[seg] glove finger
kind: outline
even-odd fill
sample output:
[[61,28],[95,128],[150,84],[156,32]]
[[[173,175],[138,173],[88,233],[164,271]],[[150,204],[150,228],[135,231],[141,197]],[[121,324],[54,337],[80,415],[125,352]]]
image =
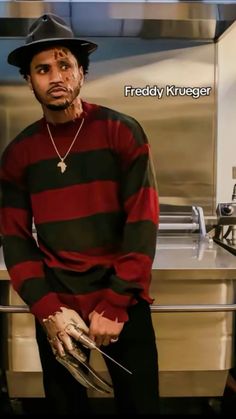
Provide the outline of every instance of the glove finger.
[[[69,323],[75,324],[80,328],[87,333],[88,329],[87,325],[79,315],[78,313],[67,309],[63,307],[61,307],[61,311],[64,317],[64,320],[66,324],[71,324]],[[69,311],[69,314],[68,312]]]
[[77,327],[78,327],[84,331],[84,332],[88,333],[89,329],[88,327],[81,317],[76,313],[77,314],[73,316],[73,319]]
[[86,335],[87,337],[87,333],[85,333],[80,327],[79,329],[77,328],[78,326],[71,323],[66,326],[65,330],[69,336],[70,336],[76,340],[77,342],[78,340],[80,341],[81,334]]
[[59,354],[61,356],[65,356],[65,353],[64,348],[62,342],[57,338],[59,337],[55,337],[53,338],[48,338],[48,340],[51,346],[52,352],[53,350],[54,355]]
[[57,335],[59,339],[62,343],[65,349],[69,351],[73,349],[73,343],[70,336],[68,335],[66,331],[61,331],[60,333],[59,331]]

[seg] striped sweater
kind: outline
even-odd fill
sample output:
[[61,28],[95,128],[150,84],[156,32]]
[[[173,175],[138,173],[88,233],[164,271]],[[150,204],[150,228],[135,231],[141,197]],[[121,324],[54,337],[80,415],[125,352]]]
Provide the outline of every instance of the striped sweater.
[[[83,102],[83,114],[78,120],[50,126],[53,137],[61,156],[65,155],[81,122],[81,117],[85,117],[83,127],[66,160],[67,168],[63,174],[57,166],[59,160],[48,134],[45,118],[40,119],[21,132],[5,149],[1,161],[1,230],[3,237],[3,249],[5,262],[14,288],[29,307],[31,311],[40,321],[56,311],[62,306],[69,307],[75,310],[86,320],[90,312],[94,310],[113,320],[128,321],[127,308],[136,303],[138,296],[151,303],[153,301],[149,294],[152,264],[155,252],[159,207],[154,173],[150,155],[150,148],[144,131],[135,119],[106,107]],[[32,225],[35,225],[36,235],[32,231]]]

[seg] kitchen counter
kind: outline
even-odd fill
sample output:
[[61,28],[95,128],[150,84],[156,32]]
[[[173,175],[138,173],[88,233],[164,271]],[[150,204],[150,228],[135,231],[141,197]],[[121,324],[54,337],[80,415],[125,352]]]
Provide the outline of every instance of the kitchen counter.
[[[233,312],[221,312],[195,312],[197,313],[152,312],[152,318],[158,346],[160,377],[160,393],[162,397],[211,396],[222,396],[228,371],[232,366],[232,355],[234,336]],[[218,245],[214,241],[206,239],[200,240],[197,235],[163,235],[159,234],[157,242],[157,250],[153,264],[150,294],[154,299],[155,305],[223,304],[231,304],[235,302],[236,257]],[[32,314],[9,314],[8,331],[8,344],[9,364],[7,368],[7,378],[9,390],[11,397],[43,397],[41,366],[34,334],[34,323]],[[90,364],[108,379],[105,363],[98,353],[93,351]],[[22,301],[10,286],[7,304],[16,305],[22,305]],[[0,248],[0,287],[2,281],[9,279]],[[90,392],[91,397],[97,397],[96,392]]]
[[[218,245],[212,240],[204,239],[200,239],[194,235],[185,235],[181,236],[177,235],[165,236],[160,235],[158,238],[156,252],[152,268],[154,280],[159,278],[163,279],[163,274],[165,278],[177,279],[181,278],[196,279],[222,279],[222,274],[224,279],[236,279],[236,257],[223,248]],[[2,248],[0,248],[0,280],[8,280],[9,276],[3,258]]]
[[179,279],[212,279],[236,279],[236,259],[234,256],[218,245],[211,239],[200,239],[198,235],[194,235],[159,236],[157,242],[157,249],[153,264],[153,279],[164,278]]

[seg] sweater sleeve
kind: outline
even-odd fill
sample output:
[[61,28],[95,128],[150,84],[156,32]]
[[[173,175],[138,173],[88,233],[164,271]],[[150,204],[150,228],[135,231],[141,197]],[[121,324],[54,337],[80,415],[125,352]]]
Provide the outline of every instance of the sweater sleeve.
[[50,291],[49,287],[44,274],[44,265],[42,256],[32,232],[32,216],[30,198],[25,186],[26,182],[25,171],[22,163],[23,157],[18,154],[14,147],[9,145],[3,154],[1,161],[0,177],[1,195],[0,227],[3,238],[3,253],[4,259],[10,278],[13,287],[22,299],[29,307],[31,312],[41,321],[41,320],[59,309],[62,305],[56,295]]
[[150,304],[153,300],[148,295],[151,278],[151,272],[153,260],[155,255],[158,223],[159,215],[159,205],[155,173],[152,160],[150,146],[146,136],[141,126],[133,119],[132,128],[128,133],[126,127],[120,125],[119,134],[119,140],[117,146],[122,172],[121,192],[122,202],[126,220],[123,235],[122,250],[121,254],[114,263],[115,273],[110,279],[110,286],[106,290],[104,301],[99,302],[95,310],[111,320],[117,319],[122,322],[128,320],[127,308],[136,301],[138,296],[144,297]]

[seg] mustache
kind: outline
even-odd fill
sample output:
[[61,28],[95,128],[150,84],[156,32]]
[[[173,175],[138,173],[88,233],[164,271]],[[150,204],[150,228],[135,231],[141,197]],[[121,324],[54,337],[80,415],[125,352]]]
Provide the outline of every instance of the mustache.
[[66,91],[67,91],[67,88],[62,85],[58,84],[56,84],[52,86],[47,92],[49,94],[54,90],[59,88],[60,89]]

